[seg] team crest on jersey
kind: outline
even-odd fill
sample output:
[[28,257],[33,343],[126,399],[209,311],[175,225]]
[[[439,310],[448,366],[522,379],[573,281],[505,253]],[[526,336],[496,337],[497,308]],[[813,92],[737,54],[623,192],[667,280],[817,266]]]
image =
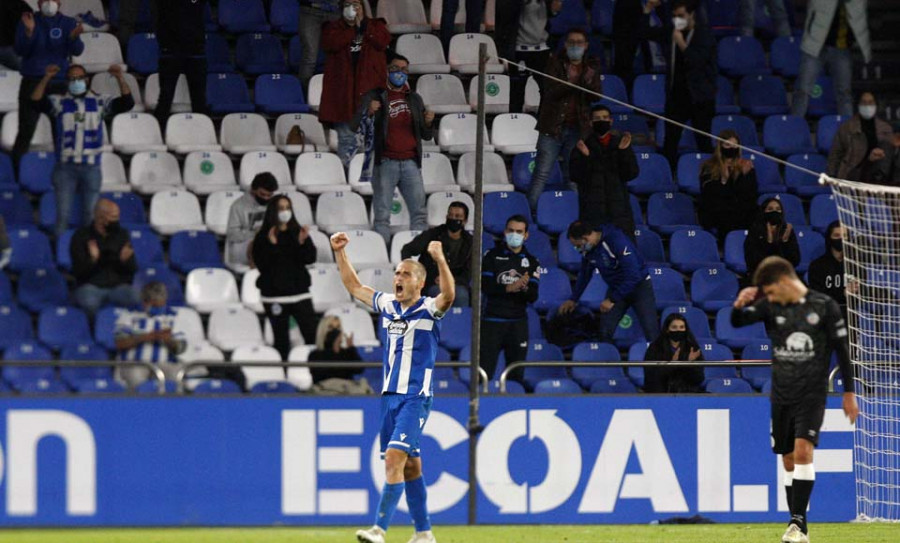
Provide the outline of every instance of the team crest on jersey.
[[818,314],[814,312],[807,315],[806,319],[809,324],[814,326],[818,324],[820,322],[820,318]]
[[528,268],[530,264],[528,259],[527,257],[523,257],[521,261],[521,266],[525,268]]
[[388,334],[393,335],[401,336],[405,334],[408,328],[408,323],[404,320],[393,320],[388,326]]

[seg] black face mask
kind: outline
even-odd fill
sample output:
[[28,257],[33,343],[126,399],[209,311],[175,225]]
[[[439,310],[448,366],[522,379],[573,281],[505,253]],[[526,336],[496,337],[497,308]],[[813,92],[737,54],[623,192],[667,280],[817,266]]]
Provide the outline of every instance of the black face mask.
[[764,217],[767,223],[774,226],[782,224],[782,212],[778,211],[769,211],[764,213]]
[[259,205],[262,206],[267,206],[269,201],[268,199],[264,199],[259,197],[260,196],[254,196],[254,198]]
[[828,238],[829,248],[835,251],[842,252],[843,250],[843,239],[834,239]]
[[336,341],[341,334],[341,329],[333,329],[327,333],[324,341],[324,345],[325,349],[332,349]]
[[730,159],[737,158],[739,154],[739,149],[735,147],[736,148],[731,148],[721,147],[721,156],[726,159]]
[[668,331],[669,340],[677,342],[682,342],[686,339],[687,335],[687,331]]
[[119,221],[112,221],[107,224],[105,228],[108,235],[117,234],[121,230],[121,226]]
[[593,121],[592,124],[593,131],[598,135],[602,136],[603,135],[610,131],[611,127],[611,121]]
[[464,221],[457,219],[452,219],[448,218],[445,223],[449,232],[454,233],[458,232],[462,230],[464,226]]

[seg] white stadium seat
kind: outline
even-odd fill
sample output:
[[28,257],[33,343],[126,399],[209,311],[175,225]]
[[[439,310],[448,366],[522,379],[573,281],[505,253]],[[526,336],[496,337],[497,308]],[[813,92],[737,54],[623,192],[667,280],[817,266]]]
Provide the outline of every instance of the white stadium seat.
[[[399,191],[399,189],[395,189],[393,196],[390,213],[389,228],[392,233],[410,229],[411,225],[411,221],[409,209]],[[374,205],[370,210],[369,217],[370,223],[374,224]]]
[[348,172],[347,176],[350,187],[356,192],[365,196],[371,196],[373,193],[373,184],[370,182],[360,182],[360,179],[365,157],[363,153],[358,153],[352,158],[348,168]]
[[[193,110],[186,76],[182,73],[178,78],[171,108],[171,113],[181,113],[190,112]],[[144,102],[147,110],[155,110],[157,105],[160,92],[159,77],[157,73],[149,75],[145,83],[144,94]]]
[[535,151],[539,134],[536,128],[537,120],[529,114],[512,113],[497,115],[494,119],[491,132],[491,140],[494,147],[503,154],[510,155],[533,152]]
[[422,231],[414,230],[397,231],[392,237],[390,255],[391,263],[395,265],[400,263],[402,260],[401,252],[403,247],[415,238]]
[[274,152],[278,149],[273,145],[268,123],[264,117],[258,114],[250,113],[233,113],[225,116],[221,123],[219,140],[224,150],[234,155],[242,155],[249,152]]
[[176,314],[175,321],[173,327],[173,332],[181,333],[188,344],[200,344],[206,342],[205,333],[201,317],[195,309],[188,307],[174,307]]
[[[285,114],[278,117],[275,126],[275,144],[280,152],[290,155],[296,155],[304,152],[327,151],[328,145],[324,128],[316,115],[303,113]],[[304,145],[289,145],[285,142],[290,131],[295,126],[299,126],[304,136]]]
[[[279,366],[257,367],[243,366],[242,368],[246,381],[246,385],[248,389],[259,383],[280,382],[287,382],[285,374],[284,368]],[[231,357],[232,361],[239,362],[281,362],[280,354],[274,348],[262,345],[252,347],[243,347],[235,350]]]
[[257,315],[252,311],[243,307],[233,307],[231,308],[218,308],[213,310],[209,317],[207,336],[211,344],[227,352],[232,351],[243,346],[259,346],[264,344],[262,329]]
[[317,229],[310,229],[309,234],[316,248],[317,252],[316,260],[317,264],[334,263],[334,256],[331,248],[329,236]]
[[286,157],[277,151],[255,151],[244,154],[241,159],[239,176],[240,182],[240,186],[242,190],[249,190],[252,182],[256,175],[263,172],[267,172],[273,174],[277,181],[280,188],[286,188],[292,185],[291,173]]
[[526,113],[537,113],[540,106],[540,87],[536,80],[533,76],[529,76],[526,83],[525,91],[524,104],[523,108]]
[[440,153],[423,152],[422,161],[422,174],[425,192],[429,194],[436,192],[442,192],[455,190],[459,190],[453,171],[451,163],[448,157]]
[[321,103],[321,99],[323,78],[323,74],[315,74],[310,80],[308,86],[307,101],[313,111],[318,111]]
[[492,38],[484,34],[456,34],[451,39],[449,50],[449,61],[452,69],[464,74],[477,74],[479,69],[478,61],[479,43],[486,43],[488,59],[486,66],[486,73],[501,73],[505,70],[503,64],[499,61],[496,47]]
[[346,179],[342,163],[336,154],[315,152],[317,153],[304,153],[299,155],[295,164],[295,182],[298,189],[308,194],[316,194],[349,188]]
[[166,152],[139,152],[132,157],[129,169],[129,180],[134,190],[138,193],[148,195],[157,192],[183,188],[180,168],[174,155]]
[[[52,152],[54,149],[54,142],[50,119],[46,114],[41,113],[40,117],[29,147],[29,151],[43,151]],[[3,115],[2,126],[0,129],[0,146],[7,152],[11,151],[14,145],[18,130],[18,117],[19,115],[17,111],[12,111]]]
[[[91,91],[98,95],[107,96],[119,97],[121,93],[118,82],[112,74],[106,73],[99,73],[94,75],[91,81]],[[136,112],[141,112],[145,111],[145,106],[140,87],[134,75],[125,72],[124,78],[130,90],[132,98],[135,104],[131,111]],[[1,95],[3,90],[0,90]]]
[[325,316],[336,316],[340,319],[342,329],[345,334],[353,334],[354,344],[358,346],[375,345],[379,345],[380,341],[376,335],[371,316],[368,312],[351,303],[330,310],[325,313]]
[[18,96],[22,78],[19,72],[11,70],[0,70],[0,113],[4,113],[18,110]]
[[102,177],[101,192],[129,192],[133,189],[128,181],[128,177],[122,160],[120,156],[112,152],[104,152],[101,157],[101,173]]
[[89,74],[93,74],[107,71],[111,65],[119,65],[127,71],[118,39],[113,34],[101,32],[85,32],[80,36],[84,46],[83,54],[72,57],[72,64],[81,64]]
[[313,229],[317,229],[311,204],[309,198],[304,194],[295,190],[279,191],[290,199],[293,209],[294,216],[301,226],[307,226]]
[[233,274],[227,270],[218,268],[199,268],[189,272],[186,279],[185,288],[185,299],[187,303],[201,313],[209,313],[215,309],[241,307],[237,283]]
[[[516,190],[509,181],[507,169],[502,156],[496,153],[483,153],[483,192],[510,191]],[[471,193],[475,190],[476,153],[469,152],[460,157],[457,168],[457,181],[462,189]],[[469,209],[472,215],[473,210]]]
[[420,76],[416,84],[416,91],[422,98],[427,109],[439,114],[468,113],[473,111],[466,98],[463,86],[458,77],[448,74],[429,74]]
[[310,292],[312,296],[314,310],[318,313],[322,313],[330,309],[352,302],[350,296],[343,284],[337,266],[333,264],[324,264],[318,263],[308,269],[311,279]]
[[212,120],[206,115],[195,113],[178,113],[170,116],[167,121],[165,142],[169,149],[175,153],[186,154],[197,151],[211,152],[216,151],[221,151],[221,146],[218,142]]
[[[462,114],[448,115],[441,118],[438,133],[438,140],[442,151],[457,154],[476,151],[476,129],[477,119],[475,114]],[[487,128],[484,127],[484,152],[491,152],[495,149],[490,144]]]
[[153,195],[150,205],[150,223],[153,229],[163,235],[171,235],[182,230],[205,230],[199,202],[195,195],[185,190],[160,191]]
[[[509,76],[502,74],[488,74],[485,79],[485,114],[501,114],[509,112],[510,100],[510,81]],[[469,91],[469,103],[474,112],[477,107],[478,94],[477,93],[479,77],[477,75],[470,80]]]
[[233,203],[244,194],[237,190],[227,190],[210,193],[205,208],[205,223],[208,230],[219,236],[225,236],[227,232],[227,226],[230,210]]
[[[388,264],[384,266],[375,267],[359,270],[358,275],[362,284],[372,287],[375,291],[379,291],[393,293],[393,280],[394,268]],[[357,304],[362,307],[370,313],[375,313],[371,303],[362,303],[356,299]]]
[[[310,369],[305,367],[289,367],[287,370],[287,380],[300,391],[307,391],[312,387],[313,381],[312,375]],[[306,362],[310,352],[317,347],[314,345],[296,345],[290,352],[288,358],[288,362]]]
[[451,192],[436,193],[429,196],[427,201],[428,219],[428,225],[431,227],[445,224],[448,209],[450,204],[454,201],[460,201],[466,204],[469,210],[469,217],[465,228],[468,230],[474,230],[474,203],[471,197],[466,192],[457,191]]
[[423,139],[422,142],[422,146],[423,152],[441,152],[441,148],[436,142],[436,138],[433,136],[432,138],[427,140]]
[[387,265],[390,263],[384,240],[379,234],[371,230],[352,230],[346,232],[349,237],[350,241],[345,250],[349,259],[357,270],[373,267],[377,267]]
[[354,230],[361,228],[369,228],[365,204],[361,196],[349,190],[322,193],[319,197],[316,208],[316,218],[318,226],[326,233],[330,234],[340,231]]
[[[178,360],[183,363],[200,362],[225,362],[225,357],[221,350],[212,345],[208,341],[204,341],[196,343],[189,343],[185,351],[178,355]],[[189,375],[193,377],[201,377],[207,375],[206,369],[198,367],[189,371]],[[188,390],[192,388],[189,380],[186,384]]]
[[385,2],[379,2],[377,6],[377,17],[387,20],[389,31],[393,34],[402,34],[414,32],[429,32],[431,28],[426,17],[425,10],[421,0],[392,0]]
[[241,301],[244,307],[258,314],[264,314],[264,308],[261,299],[261,294],[256,282],[260,275],[260,271],[255,268],[247,271],[241,278]]
[[94,26],[84,23],[84,28],[86,32],[94,31],[103,32],[107,31],[109,27],[103,5],[102,0],[66,0],[60,4],[59,11],[61,14],[81,20],[79,16],[90,12],[98,21],[104,21],[104,23],[98,26]]
[[397,53],[409,59],[409,70],[411,74],[446,74],[450,72],[450,67],[446,60],[440,39],[435,35],[428,33],[415,33],[401,35],[397,40],[396,49]]
[[231,158],[223,152],[207,152],[195,151],[186,156],[183,168],[183,180],[186,187],[192,192],[199,195],[206,195],[220,191],[239,191]]
[[117,152],[129,155],[144,151],[165,152],[167,148],[163,141],[159,125],[155,117],[147,113],[122,113],[115,116],[112,122],[111,133],[111,142]]

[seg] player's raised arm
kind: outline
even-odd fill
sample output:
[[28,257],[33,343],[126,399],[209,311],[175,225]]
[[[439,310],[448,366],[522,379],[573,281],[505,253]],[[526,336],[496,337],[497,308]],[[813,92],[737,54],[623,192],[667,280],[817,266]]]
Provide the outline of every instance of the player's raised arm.
[[340,273],[343,284],[350,294],[356,299],[367,305],[372,305],[374,294],[374,289],[361,283],[346,253],[345,248],[349,242],[349,238],[347,234],[343,232],[337,232],[331,236],[330,241]]
[[749,325],[759,321],[764,320],[765,316],[761,305],[756,305],[753,303],[758,294],[758,287],[746,287],[741,290],[733,304],[731,316],[731,324],[735,327],[740,327]]
[[440,294],[435,299],[435,304],[438,310],[445,313],[452,305],[455,299],[455,281],[444,254],[441,241],[431,241],[427,249],[429,254],[438,266]]

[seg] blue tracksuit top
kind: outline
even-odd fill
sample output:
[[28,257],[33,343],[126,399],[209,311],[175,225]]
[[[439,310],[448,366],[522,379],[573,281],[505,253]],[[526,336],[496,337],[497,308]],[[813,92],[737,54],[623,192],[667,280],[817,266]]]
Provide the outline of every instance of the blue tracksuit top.
[[642,258],[633,242],[618,228],[608,223],[597,227],[602,233],[602,238],[598,245],[584,256],[576,285],[571,299],[577,301],[587,286],[595,269],[599,271],[608,286],[607,298],[616,303],[620,302],[637,287],[639,283],[649,277],[648,271]]
[[55,64],[61,68],[56,80],[65,79],[69,64],[69,57],[80,55],[84,49],[84,44],[79,37],[73,40],[69,36],[78,23],[75,19],[58,13],[52,17],[47,17],[39,13],[34,14],[35,28],[31,38],[27,37],[23,23],[19,21],[17,25],[14,46],[15,52],[22,57],[21,74],[26,77],[43,77],[46,67],[51,64]]

